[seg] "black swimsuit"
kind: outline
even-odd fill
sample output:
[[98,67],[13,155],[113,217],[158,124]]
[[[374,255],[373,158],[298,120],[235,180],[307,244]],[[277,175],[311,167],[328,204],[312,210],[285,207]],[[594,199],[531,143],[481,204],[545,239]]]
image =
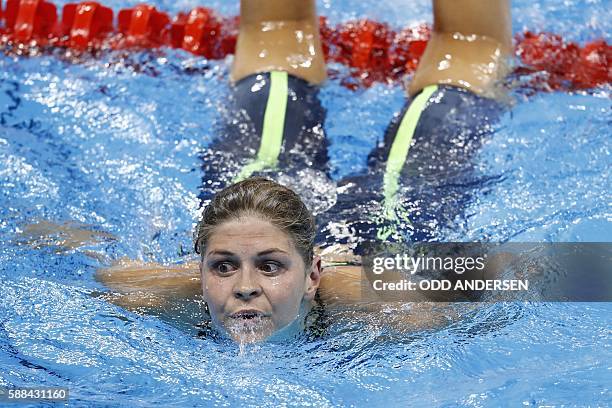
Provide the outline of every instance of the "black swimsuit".
[[[440,226],[451,225],[462,212],[470,200],[475,188],[483,183],[474,173],[474,160],[482,143],[495,129],[495,125],[504,111],[504,107],[496,101],[476,95],[464,89],[450,86],[432,86],[426,88],[407,103],[400,116],[389,125],[383,143],[368,156],[368,169],[366,173],[348,177],[339,182],[339,190],[343,192],[337,196],[337,205],[321,216],[320,241],[336,240],[358,242],[372,240],[386,241],[393,240],[426,241],[439,240]],[[340,229],[346,236],[338,237]],[[340,221],[343,228],[337,227]]]
[[325,111],[318,96],[318,88],[284,71],[252,75],[238,82],[234,88],[232,108],[221,135],[202,153],[204,176],[201,197],[204,205],[217,192],[232,183],[254,175],[262,175],[276,180],[296,190],[317,216],[319,227],[318,244],[407,239],[414,241],[435,241],[439,226],[453,221],[467,204],[473,189],[473,162],[484,137],[491,132],[503,109],[498,103],[460,88],[449,86],[429,86],[407,103],[400,116],[389,126],[382,144],[369,155],[367,173],[345,178],[338,183],[339,189],[330,181],[328,163],[328,145],[324,133]]

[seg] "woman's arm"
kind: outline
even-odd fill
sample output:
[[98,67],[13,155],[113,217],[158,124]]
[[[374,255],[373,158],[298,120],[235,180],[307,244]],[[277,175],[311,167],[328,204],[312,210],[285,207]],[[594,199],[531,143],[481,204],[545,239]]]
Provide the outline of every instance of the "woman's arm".
[[[363,321],[373,321],[377,324],[395,328],[399,331],[407,331],[431,329],[446,325],[460,318],[453,302],[462,302],[462,310],[466,311],[476,308],[478,304],[466,302],[466,295],[457,291],[450,291],[446,292],[413,290],[394,293],[387,291],[383,294],[377,293],[372,289],[372,284],[365,276],[361,266],[354,266],[329,266],[324,269],[319,288],[319,295],[322,302],[331,310],[350,310],[356,313],[362,313]],[[477,279],[488,280],[497,279],[514,258],[509,253],[499,253],[487,261],[485,271],[463,276],[467,280]],[[383,278],[385,282],[397,282],[404,278],[401,273],[386,272]]]
[[[112,291],[103,296],[113,303],[128,309],[137,309],[143,307],[161,307],[173,300],[179,300],[200,299],[202,294],[201,280],[198,260],[194,260],[178,265],[165,265],[149,262],[148,263],[127,259],[122,259],[115,262],[112,266],[97,270],[95,279]],[[348,252],[340,246],[334,246],[324,250],[315,247],[315,252],[320,255],[325,268],[329,268],[330,264],[355,260],[355,256]]]
[[341,320],[345,313],[348,319],[358,319],[371,326],[392,328],[399,332],[411,332],[432,329],[445,326],[456,319],[457,315],[452,304],[441,302],[431,302],[427,295],[417,291],[405,292],[395,299],[382,298],[371,290],[371,284],[362,276],[362,268],[358,266],[336,266],[325,268],[321,278],[319,289],[320,298],[330,314]]
[[409,88],[409,94],[414,95],[428,85],[439,84],[448,84],[466,88],[480,95],[491,97],[496,97],[495,84],[506,75],[508,70],[507,61],[512,53],[512,32],[509,0],[433,0],[434,18],[434,27],[432,36]]
[[108,268],[99,269],[96,274],[96,279],[110,289],[112,293],[104,295],[108,300],[115,304],[128,309],[137,309],[141,307],[162,307],[172,299],[186,300],[191,299],[200,299],[202,292],[200,280],[199,265],[197,261],[190,262],[180,265],[162,265],[154,263],[146,263],[124,259],[117,262]]
[[235,57],[231,75],[234,82],[255,73],[277,70],[285,71],[302,78],[314,84],[322,83],[326,78],[326,71],[319,31],[318,17],[316,13],[315,0],[241,0],[240,27]]

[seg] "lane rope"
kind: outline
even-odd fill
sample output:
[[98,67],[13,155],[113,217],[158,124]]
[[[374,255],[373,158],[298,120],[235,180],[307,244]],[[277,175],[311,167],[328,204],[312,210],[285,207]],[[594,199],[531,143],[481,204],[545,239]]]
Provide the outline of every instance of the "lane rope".
[[[0,49],[7,53],[28,54],[28,49],[47,50],[53,48],[65,48],[82,52],[105,50],[126,50],[165,47],[178,48],[208,59],[222,59],[235,52],[239,21],[238,17],[223,17],[206,7],[197,7],[188,12],[180,12],[173,18],[154,6],[143,4],[119,10],[116,20],[113,10],[95,1],[65,4],[59,14],[56,6],[48,0],[8,0],[5,7],[0,10]],[[395,30],[387,24],[368,19],[350,21],[332,26],[325,17],[320,17],[319,25],[326,61],[338,63],[348,68],[347,72],[331,72],[333,78],[340,76],[342,85],[351,89],[371,86],[376,83],[395,83],[415,71],[432,32],[428,25],[422,24]],[[603,39],[592,40],[581,46],[552,33],[534,33],[527,31],[515,37],[515,53],[520,62],[513,75],[524,80],[522,86],[539,91],[574,90],[588,89],[612,83],[612,70],[609,65],[612,58],[612,47]]]

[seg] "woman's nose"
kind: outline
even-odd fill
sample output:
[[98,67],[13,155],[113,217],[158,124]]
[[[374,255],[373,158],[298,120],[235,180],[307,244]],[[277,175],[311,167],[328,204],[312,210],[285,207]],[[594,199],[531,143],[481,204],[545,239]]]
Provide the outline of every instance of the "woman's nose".
[[242,300],[246,301],[261,295],[262,291],[261,287],[257,283],[253,278],[251,271],[247,270],[243,270],[241,273],[241,277],[234,287],[234,294],[236,298]]
[[236,298],[246,301],[258,297],[261,293],[261,289],[253,287],[239,287],[234,293]]

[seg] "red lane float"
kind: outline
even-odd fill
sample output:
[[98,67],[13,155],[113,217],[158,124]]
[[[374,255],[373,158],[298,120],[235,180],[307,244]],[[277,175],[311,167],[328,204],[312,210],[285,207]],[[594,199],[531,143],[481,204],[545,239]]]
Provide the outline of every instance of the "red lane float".
[[170,45],[175,48],[181,48],[194,54],[202,56],[211,59],[221,59],[235,51],[235,47],[238,29],[238,18],[224,19],[216,15],[212,10],[202,7],[194,8],[190,13],[179,13],[171,27],[171,41]]
[[217,44],[221,36],[221,20],[216,17],[211,10],[203,7],[194,8],[189,14],[179,13],[171,28],[173,41],[173,46],[184,49],[196,55],[200,55],[208,58],[215,59],[220,58],[217,52]]
[[68,4],[64,6],[62,13],[62,34],[68,37],[68,45],[73,48],[78,49],[83,49],[94,44],[98,44],[110,33],[114,31],[113,20],[113,11],[109,8],[103,6],[96,2],[84,2],[77,4]]
[[[180,48],[197,55],[212,59],[220,59],[235,52],[239,21],[237,17],[229,18],[220,17],[210,9],[199,6],[188,13],[180,13],[173,19],[153,6],[142,4],[118,11],[117,28],[113,25],[113,11],[99,3],[91,1],[65,5],[59,23],[56,7],[46,0],[8,0],[4,10],[0,7],[0,16],[4,21],[4,27],[1,31],[0,46],[16,43],[21,45],[58,46],[82,50],[106,47],[120,49],[137,47],[146,48],[165,46]],[[350,88],[367,87],[377,82],[390,83],[400,80],[403,76],[414,72],[430,38],[430,29],[426,24],[395,31],[387,24],[366,19],[330,26],[325,17],[320,17],[320,29],[325,57],[328,62],[335,62],[348,67],[348,73],[341,83]],[[612,47],[603,40],[592,41],[582,46],[553,34],[526,32],[516,37],[516,53],[523,64],[514,73],[534,78],[528,86],[543,90],[570,90],[587,89],[612,82],[612,72],[609,63],[612,58]]]
[[[568,89],[586,89],[612,82],[612,70],[608,64],[612,59],[612,48],[603,40],[592,41],[581,47],[573,42],[567,42],[557,35],[546,33],[534,34],[529,31],[517,37],[516,53],[524,65],[518,69],[520,73],[528,73],[543,72],[547,73],[546,85],[553,90]],[[537,80],[533,85],[541,87]]]
[[11,34],[14,41],[21,43],[26,43],[34,40],[41,44],[45,44],[53,38],[55,29],[57,22],[57,10],[55,5],[44,0],[8,0],[4,16],[6,31]]
[[[118,17],[118,28],[120,33],[123,34],[126,46],[157,47],[166,44],[168,41],[170,17],[165,13],[158,11],[155,7],[144,4],[140,4],[133,8],[120,10]],[[115,45],[116,48],[120,45]]]
[[348,85],[353,87],[360,85],[369,86],[376,82],[394,82],[402,78],[405,74],[414,72],[423,53],[430,36],[430,29],[426,24],[396,32],[386,24],[365,20],[348,23],[331,30],[323,19],[322,28],[322,34],[325,42],[329,44],[327,48],[328,60],[340,63],[351,68],[351,77],[357,81]]

